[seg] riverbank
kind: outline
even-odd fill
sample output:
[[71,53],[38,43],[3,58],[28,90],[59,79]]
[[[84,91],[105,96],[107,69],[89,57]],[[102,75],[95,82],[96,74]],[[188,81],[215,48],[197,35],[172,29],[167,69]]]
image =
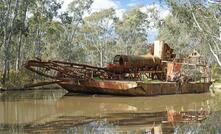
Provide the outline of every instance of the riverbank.
[[211,88],[212,91],[216,93],[221,93],[221,83],[220,82],[218,83],[213,83],[210,88]]
[[57,89],[61,89],[61,87],[57,85],[53,85],[53,87],[51,84],[50,86],[46,86],[36,87],[29,88],[23,87],[16,87],[4,88],[0,87],[0,94],[7,91],[20,91],[35,90],[49,90],[54,89],[52,90]]

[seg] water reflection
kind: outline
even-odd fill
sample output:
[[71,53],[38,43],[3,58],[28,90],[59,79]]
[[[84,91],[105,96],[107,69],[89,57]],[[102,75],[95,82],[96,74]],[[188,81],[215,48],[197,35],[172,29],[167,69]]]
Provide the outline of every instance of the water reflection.
[[98,115],[106,113],[121,112],[152,112],[165,111],[166,107],[170,107],[173,106],[175,110],[182,110],[180,109],[188,110],[192,111],[198,109],[211,98],[209,94],[186,94],[184,95],[170,95],[166,96],[148,97],[125,97],[103,96],[95,96],[97,97],[89,96],[65,96],[60,99],[56,102],[56,107],[59,112],[65,115],[80,115],[78,114],[85,116],[85,115],[90,116]]
[[42,118],[48,117],[52,114],[56,114],[56,110],[55,106],[54,106],[57,100],[62,97],[65,93],[63,90],[56,92],[58,91],[52,91],[48,90],[46,91],[35,91],[15,92],[7,92],[1,96],[0,107],[1,111],[0,112],[0,123],[3,124],[5,123],[10,124],[21,124],[30,123],[38,120]]
[[[152,112],[165,111],[167,107],[172,107],[178,110],[193,111],[199,109],[206,104],[208,104],[210,99],[211,99],[209,94],[197,94],[175,95],[162,96],[150,97],[127,97],[105,96],[84,96],[80,95],[72,96],[63,96],[67,93],[63,90],[45,90],[43,91],[34,91],[14,92],[10,92],[2,94],[0,98],[0,130],[4,133],[13,133],[34,132],[33,129],[37,132],[37,130],[42,130],[38,127],[43,127],[44,129],[41,131],[45,132],[45,128],[49,132],[54,132],[55,128],[51,130],[47,127],[46,128],[38,124],[44,124],[51,123],[56,126],[55,122],[62,121],[57,132],[62,133],[78,133],[80,130],[82,133],[87,131],[92,133],[101,132],[121,132],[126,126],[118,128],[119,125],[114,125],[108,121],[108,124],[105,120],[108,118],[96,119],[99,117],[105,117],[110,114],[117,113],[121,116],[116,117],[119,119],[124,117],[123,113],[139,113]],[[131,124],[126,130],[130,129],[134,127],[134,129],[142,128],[142,132],[145,131],[144,126],[139,126]],[[140,116],[138,122],[143,122],[145,125],[145,118]],[[66,127],[61,124],[65,125],[64,120],[68,122]],[[72,127],[74,122],[78,122],[78,124]],[[130,116],[134,117],[134,115],[127,115],[130,120],[131,118]],[[107,119],[112,120],[112,117]]]

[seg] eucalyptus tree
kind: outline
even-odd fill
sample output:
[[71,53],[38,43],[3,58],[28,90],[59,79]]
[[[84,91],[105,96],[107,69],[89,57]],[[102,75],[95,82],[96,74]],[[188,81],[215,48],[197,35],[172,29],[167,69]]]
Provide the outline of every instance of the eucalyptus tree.
[[[174,14],[166,17],[163,23],[160,27],[158,39],[167,41],[174,49],[178,56],[182,56],[182,54],[187,53],[188,53],[194,49],[195,46],[196,47],[196,43],[198,46],[200,42],[195,41],[197,40],[191,35],[195,34],[194,35],[198,34],[195,32],[193,34],[193,23],[189,22],[190,23],[183,23],[183,21],[180,21],[178,17],[182,14],[180,13],[179,15],[178,11],[174,12]],[[186,8],[182,9],[185,13]],[[194,45],[192,44],[195,43]]]
[[148,35],[147,29],[149,26],[149,22],[147,19],[148,15],[140,11],[140,7],[135,7],[131,9],[124,13],[123,18],[121,21],[119,18],[117,22],[116,20],[116,32],[118,36],[119,42],[125,49],[124,49],[126,54],[135,54],[136,49],[140,47],[140,45],[144,44],[147,40],[147,33]]
[[[82,34],[84,42],[86,45],[86,49],[88,49],[96,52],[94,57],[90,60],[94,60],[98,59],[100,66],[103,67],[104,63],[106,63],[110,61],[110,56],[112,59],[112,53],[111,47],[113,47],[115,43],[115,29],[114,24],[116,17],[115,10],[112,8],[108,8],[110,9],[106,9],[96,12],[92,13],[92,14],[84,19],[85,22],[83,26],[82,27]],[[91,57],[91,55],[89,55],[86,57]]]
[[11,54],[10,56],[11,48],[11,41],[13,33],[13,27],[14,29],[16,19],[17,19],[19,7],[20,1],[18,0],[15,1],[11,0],[6,0],[8,1],[3,1],[2,3],[5,8],[5,15],[3,17],[3,26],[4,24],[3,31],[3,54],[4,52],[3,58],[4,56],[3,63],[4,61],[3,68],[3,76],[2,83],[4,84],[7,79],[9,79],[10,64]]
[[[6,4],[5,6],[6,3],[2,0],[0,0],[0,18],[4,18],[6,13]],[[3,43],[3,40],[4,36],[3,38],[4,33],[3,30],[5,21],[4,23],[4,19],[1,19],[0,22],[0,49]]]
[[[22,59],[27,57],[27,55],[32,55],[32,57],[36,57],[41,58],[42,48],[46,46],[46,42],[44,46],[43,43],[43,39],[45,36],[46,31],[47,33],[47,28],[50,27],[50,24],[53,20],[58,14],[58,11],[61,7],[61,3],[57,2],[57,0],[21,0],[21,2],[19,10],[19,15],[16,22],[16,28],[17,34],[15,38],[16,38],[16,52],[15,69],[18,71],[20,68]],[[35,45],[35,47],[32,47],[32,45]],[[29,53],[32,52],[32,54]]]
[[15,30],[17,34],[16,35],[16,51],[15,68],[17,72],[19,70],[21,66],[22,50],[22,44],[24,44],[24,41],[28,34],[27,18],[28,10],[34,2],[34,0],[28,0],[30,1],[22,0],[21,3],[19,10],[19,14],[17,20],[16,18],[16,23]]
[[[53,19],[57,14],[57,10],[62,6],[55,0],[28,0],[30,1],[24,0],[7,0],[3,1],[0,1],[0,14],[2,18],[0,22],[1,36],[1,48],[3,60],[3,70],[2,83],[4,84],[9,78],[10,69],[16,68],[17,72],[21,65],[21,59],[27,55],[26,52],[29,52],[28,48],[31,47],[25,48],[29,45],[32,46],[34,42],[36,50],[34,48],[35,53],[34,57],[35,56],[40,58],[41,51],[43,38],[46,30],[47,29],[46,24],[48,25]],[[25,41],[29,41],[28,43]]]
[[31,11],[31,12],[33,15],[29,22],[30,26],[30,31],[34,32],[33,33],[34,38],[35,50],[34,56],[38,58],[41,58],[41,55],[42,51],[47,44],[48,43],[43,40],[46,34],[48,26],[50,25],[53,20],[53,18],[57,16],[58,14],[58,9],[62,8],[61,7],[60,3],[57,2],[57,0],[36,0],[35,4]]
[[181,50],[183,46],[189,48],[190,50],[193,48],[201,50],[204,54],[208,56],[213,55],[215,60],[221,68],[221,50],[220,52],[221,46],[220,29],[221,23],[220,25],[221,19],[221,6],[220,2],[207,1],[203,1],[199,0],[193,1],[188,0],[186,1],[168,0],[168,5],[171,9],[172,16],[168,17],[163,24],[160,29],[161,32],[159,38],[163,39],[167,39],[171,38],[171,42],[178,45],[184,45],[180,48]]
[[64,31],[63,32],[61,36],[60,44],[59,49],[59,53],[62,59],[65,60],[71,61],[82,60],[84,56],[82,54],[83,52],[79,43],[78,37],[81,25],[83,25],[84,21],[83,18],[86,13],[90,13],[89,12],[90,7],[93,2],[93,0],[73,0],[68,6],[68,11],[64,12],[60,15],[61,23],[62,21]]
[[195,4],[190,2],[189,1],[189,5],[191,9],[191,13],[194,23],[196,26],[197,32],[201,33],[200,34],[201,40],[206,44],[209,49],[211,53],[214,57],[220,67],[221,67],[221,24],[221,2],[214,3],[210,3],[213,1],[208,1],[209,3],[208,5],[205,5],[203,2]]

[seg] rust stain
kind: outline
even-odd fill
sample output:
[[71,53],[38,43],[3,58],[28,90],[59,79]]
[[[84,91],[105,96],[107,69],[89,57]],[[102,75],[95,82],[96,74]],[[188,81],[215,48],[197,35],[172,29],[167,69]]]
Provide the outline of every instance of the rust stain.
[[[200,65],[202,73],[205,73],[204,78],[208,78],[208,81],[198,84],[198,83],[190,83],[190,81],[182,81],[182,77],[186,75],[182,69],[183,65],[187,65],[191,68],[194,68],[198,66],[197,64],[193,64],[185,63],[185,60],[179,59],[175,59],[175,55],[169,45],[161,41],[157,41],[155,44],[149,47],[149,53],[145,55],[136,56],[130,55],[116,55],[113,60],[113,63],[109,64],[105,68],[88,65],[68,62],[60,61],[53,61],[31,60],[26,62],[25,65],[26,68],[31,71],[37,74],[56,80],[52,82],[45,82],[38,84],[32,86],[37,86],[45,84],[57,83],[66,89],[70,91],[77,92],[83,92],[113,94],[138,95],[153,95],[164,94],[187,93],[191,93],[195,92],[199,93],[208,91],[208,89],[211,83],[210,82],[209,67],[205,65]],[[147,78],[154,80],[159,80],[162,82],[154,83],[140,83],[144,76]]]

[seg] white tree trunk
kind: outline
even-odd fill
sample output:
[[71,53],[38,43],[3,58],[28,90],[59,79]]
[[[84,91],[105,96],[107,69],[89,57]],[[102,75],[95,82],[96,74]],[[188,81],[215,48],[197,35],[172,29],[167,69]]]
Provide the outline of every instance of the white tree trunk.
[[[209,46],[211,52],[215,58],[219,66],[221,67],[221,60],[218,55],[213,49],[210,43]],[[193,19],[194,17],[194,22],[195,22],[200,32],[202,32],[202,34],[205,34],[203,29],[202,28],[199,24],[199,23],[196,18],[194,13],[192,13]],[[216,39],[218,38],[216,38],[212,35],[211,34],[211,38]],[[213,40],[214,44],[217,45],[215,40]],[[220,38],[217,39],[220,41]]]
[[[21,51],[22,41],[23,37],[22,32],[21,30],[19,33],[18,45],[17,43],[16,50],[16,70],[17,72],[20,68],[21,62]],[[22,4],[25,4],[24,15],[22,16],[22,20],[23,26],[25,26],[25,22],[27,13],[27,10],[28,6],[26,1],[24,0]]]

